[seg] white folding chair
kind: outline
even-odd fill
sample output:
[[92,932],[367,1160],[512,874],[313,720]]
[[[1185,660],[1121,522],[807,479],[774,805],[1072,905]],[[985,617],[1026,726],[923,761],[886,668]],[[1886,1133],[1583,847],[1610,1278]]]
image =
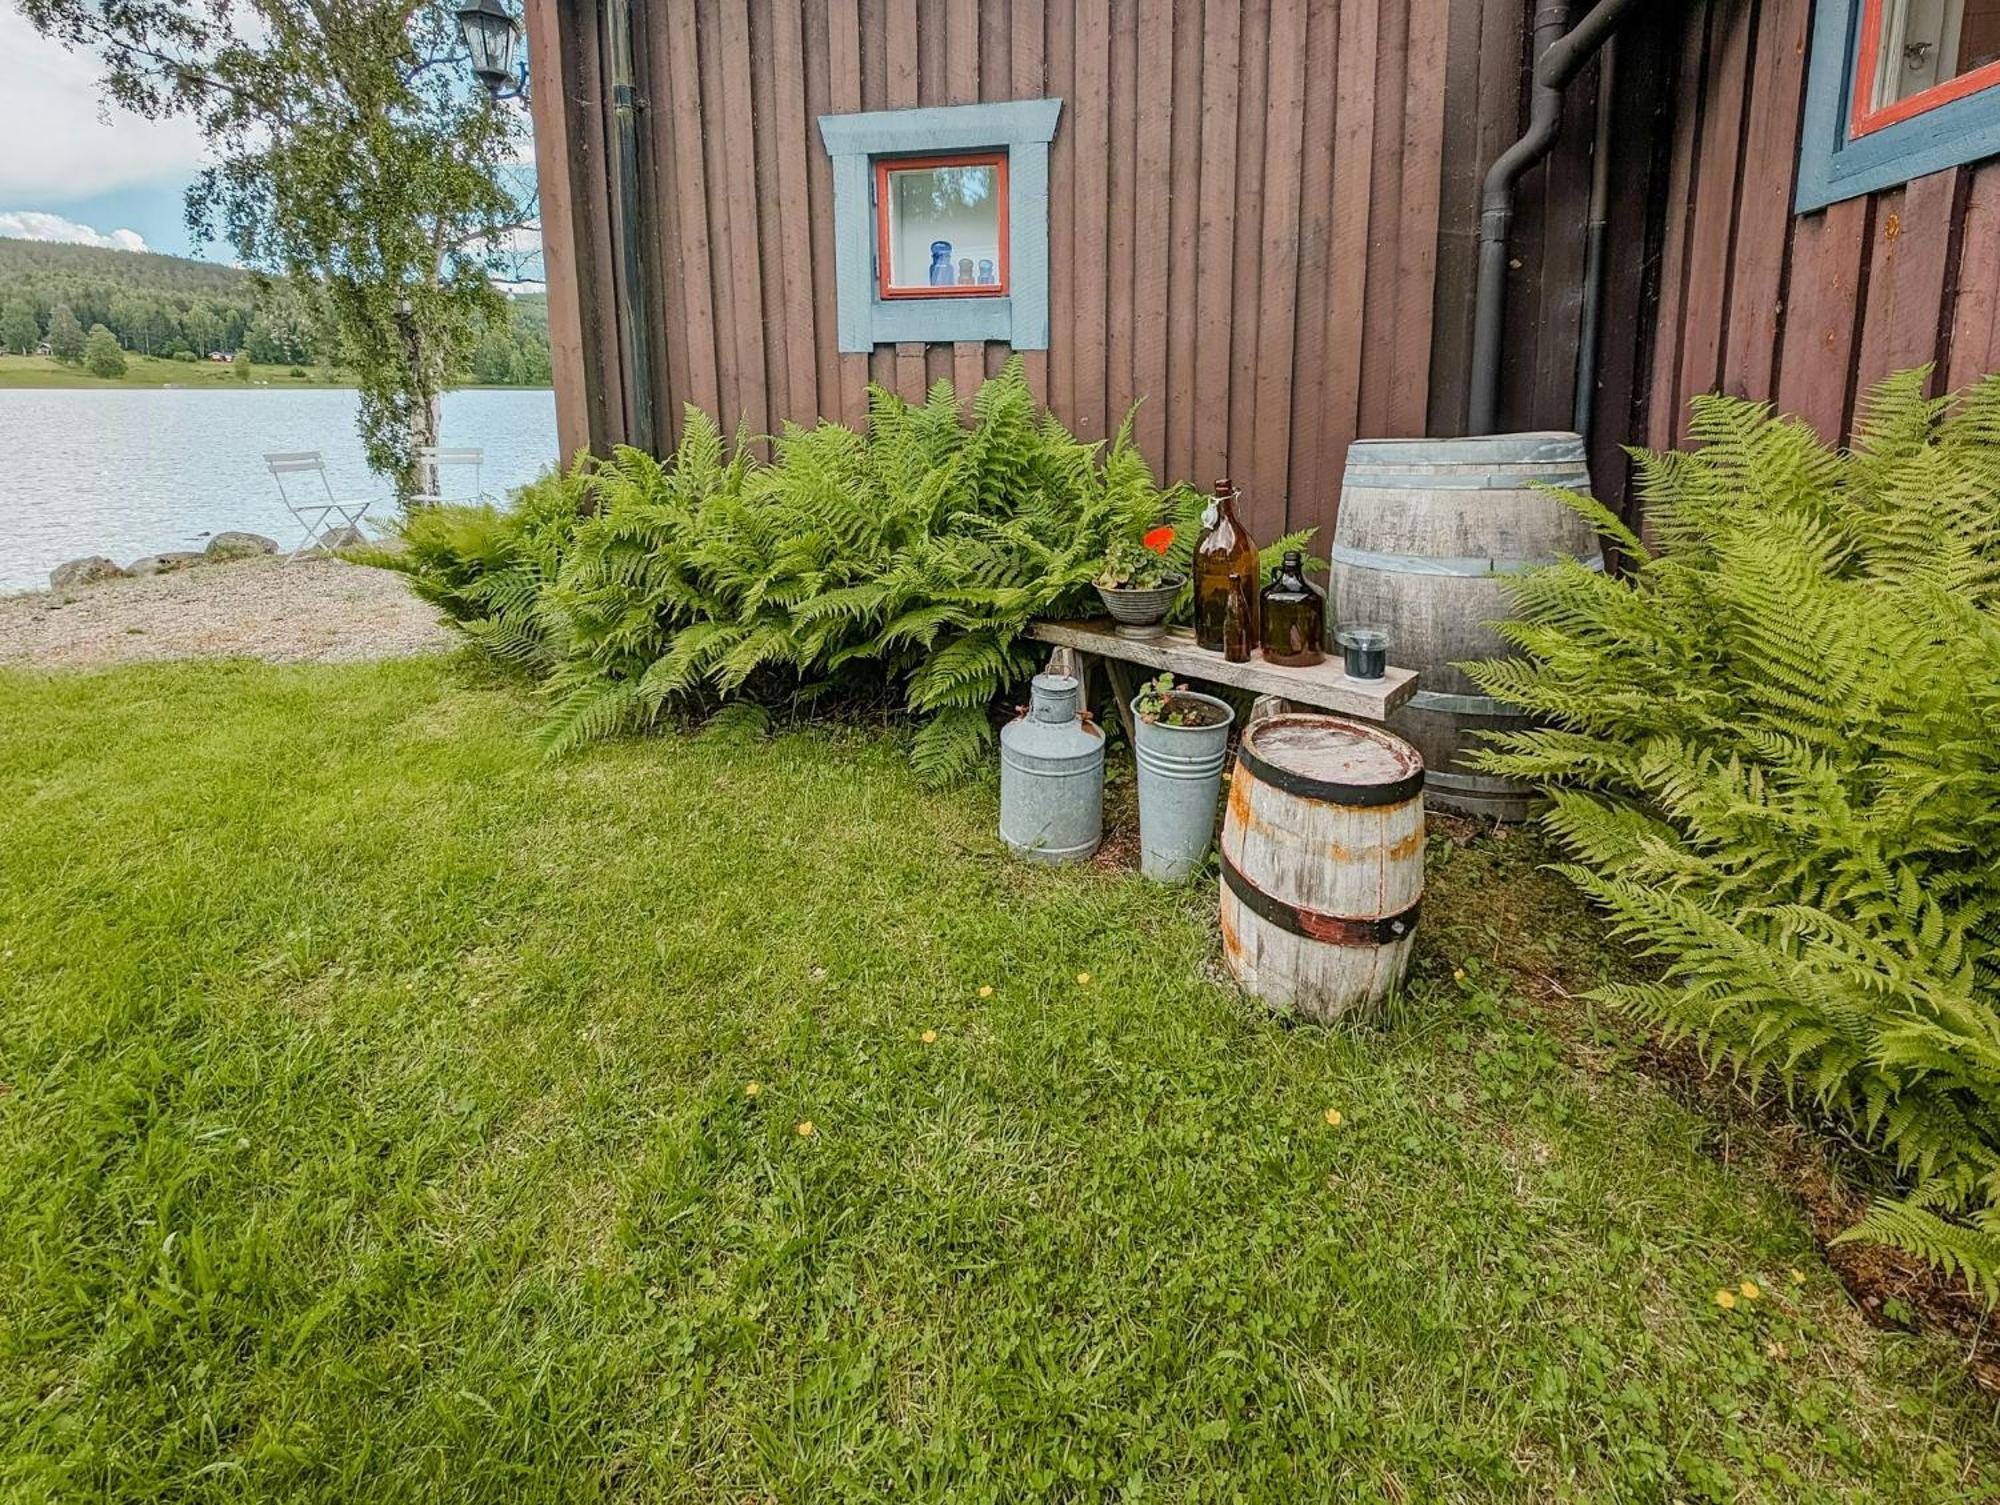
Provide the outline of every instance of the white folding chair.
[[[348,528],[356,528],[372,504],[368,499],[340,499],[334,494],[320,452],[276,452],[264,456],[285,505],[305,532],[304,540],[287,556],[287,564],[331,535]],[[316,476],[318,485],[316,493],[311,478]]]
[[[410,499],[416,505],[435,505],[453,502],[476,502],[486,499],[481,483],[484,450],[477,448],[457,448],[422,446],[416,452],[420,491]],[[448,470],[457,473],[461,484],[457,486],[445,485],[445,475]],[[470,489],[462,486],[464,473],[469,470],[471,475]]]

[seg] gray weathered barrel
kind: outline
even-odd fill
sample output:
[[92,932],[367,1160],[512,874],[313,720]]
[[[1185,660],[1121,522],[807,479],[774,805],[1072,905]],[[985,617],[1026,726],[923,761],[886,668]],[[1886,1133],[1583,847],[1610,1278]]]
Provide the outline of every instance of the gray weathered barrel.
[[1359,440],[1350,446],[1331,555],[1334,607],[1340,625],[1368,623],[1387,627],[1390,663],[1420,672],[1415,697],[1390,717],[1389,726],[1419,749],[1427,770],[1426,796],[1432,806],[1516,821],[1530,813],[1534,796],[1528,786],[1467,768],[1463,756],[1479,744],[1478,731],[1521,727],[1527,719],[1484,693],[1455,664],[1514,652],[1490,624],[1511,614],[1503,577],[1568,556],[1600,570],[1604,565],[1595,533],[1585,520],[1530,485],[1536,481],[1587,493],[1589,484],[1583,440],[1574,433],[1542,432],[1441,439]]
[[1379,1005],[1400,987],[1409,962],[1424,885],[1424,768],[1413,747],[1377,727],[1324,715],[1285,714],[1256,722],[1241,737],[1221,842],[1221,921],[1225,959],[1237,981],[1252,994],[1323,1023]]

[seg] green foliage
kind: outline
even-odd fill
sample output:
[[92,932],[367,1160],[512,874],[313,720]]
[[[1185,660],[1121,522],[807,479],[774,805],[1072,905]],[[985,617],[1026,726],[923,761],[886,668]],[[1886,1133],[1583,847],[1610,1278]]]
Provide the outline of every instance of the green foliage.
[[33,308],[22,299],[16,298],[7,301],[0,313],[0,348],[12,353],[23,355],[33,354],[42,337],[41,326]]
[[1787,1087],[1884,1149],[1913,1194],[1881,1202],[1849,1236],[1887,1240],[1958,1272],[1990,1299],[2000,1294],[2000,541],[2000,375],[1956,399],[1927,400],[1922,370],[1890,379],[1872,395],[1853,453],[1830,452],[1799,422],[1772,420],[1763,407],[1715,396],[1697,401],[1693,453],[1641,456],[1640,485],[1659,544],[1655,554],[1589,499],[1567,498],[1638,564],[1629,579],[1591,573],[1570,562],[1516,580],[1519,620],[1504,629],[1526,657],[1478,666],[1481,686],[1544,717],[1547,727],[1495,738],[1486,767],[1545,784],[1555,800],[1546,822],[1576,859],[1566,872],[1610,912],[1623,935],[1666,962],[1666,980],[1610,986],[1599,995]]
[[187,191],[188,228],[199,239],[226,239],[247,266],[308,289],[360,394],[357,423],[371,467],[394,478],[404,497],[416,490],[415,451],[436,441],[440,393],[470,354],[479,321],[502,307],[486,268],[509,234],[532,219],[520,181],[509,177],[523,131],[518,113],[499,108],[464,75],[454,8],[440,0],[366,0],[303,7],[266,0],[228,6],[204,0],[22,0],[23,15],[42,33],[97,55],[110,102],[150,118],[190,117],[202,133],[211,163]]
[[449,507],[412,518],[399,567],[486,647],[546,672],[555,749],[651,724],[664,714],[741,696],[767,701],[845,690],[897,693],[922,720],[912,759],[923,774],[942,781],[975,767],[992,741],[990,701],[1031,674],[1035,656],[1021,635],[1030,617],[1083,610],[1109,541],[1137,537],[1170,508],[1124,428],[1108,446],[1081,444],[1035,405],[1016,361],[964,406],[943,381],[917,406],[873,388],[866,437],[836,423],[787,428],[764,463],[742,439],[732,449],[708,417],[690,410],[681,444],[666,465],[632,449],[527,490],[514,513]]
[[1164,672],[1143,682],[1134,701],[1134,711],[1142,721],[1177,727],[1195,727],[1215,724],[1222,714],[1208,701],[1190,697],[1186,684],[1177,684],[1172,674]]
[[85,333],[72,310],[65,304],[58,304],[52,309],[47,327],[47,337],[52,355],[58,360],[70,363],[79,362],[83,356],[85,345]]
[[110,379],[124,376],[126,369],[126,359],[115,335],[101,323],[92,327],[86,339],[82,355],[83,367],[93,376]]
[[232,362],[232,374],[237,381],[248,384],[253,378],[253,364],[249,350],[244,348],[239,348],[234,352]]

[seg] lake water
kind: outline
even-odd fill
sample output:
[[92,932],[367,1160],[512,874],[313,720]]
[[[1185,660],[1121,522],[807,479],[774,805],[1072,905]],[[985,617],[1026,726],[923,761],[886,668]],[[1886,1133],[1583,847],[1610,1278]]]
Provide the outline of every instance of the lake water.
[[[391,489],[366,469],[354,424],[356,396],[343,389],[248,390],[119,388],[91,390],[0,390],[0,593],[46,587],[49,570],[68,559],[101,553],[123,564],[158,551],[201,548],[211,533],[234,529],[265,534],[289,549],[300,537],[261,458],[268,451],[321,451],[337,496],[378,498],[369,520],[395,516]],[[484,449],[483,488],[496,497],[544,472],[559,459],[553,393],[548,390],[471,389],[445,395],[441,443]]]

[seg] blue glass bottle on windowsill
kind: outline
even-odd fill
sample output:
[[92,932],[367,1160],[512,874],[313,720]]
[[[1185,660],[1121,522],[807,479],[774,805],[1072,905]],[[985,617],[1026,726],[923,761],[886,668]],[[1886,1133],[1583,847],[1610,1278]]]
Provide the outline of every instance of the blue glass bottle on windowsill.
[[931,259],[928,280],[930,286],[949,286],[955,284],[956,278],[952,262],[952,247],[950,242],[941,240],[930,243]]

